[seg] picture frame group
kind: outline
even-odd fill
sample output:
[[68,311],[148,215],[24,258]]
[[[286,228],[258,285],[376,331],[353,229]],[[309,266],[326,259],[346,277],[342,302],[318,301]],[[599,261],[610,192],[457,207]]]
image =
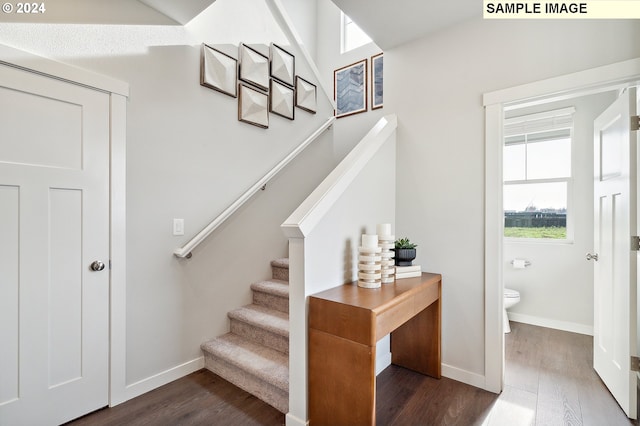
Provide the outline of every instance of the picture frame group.
[[[368,111],[369,105],[369,83],[371,86],[371,110],[383,108],[383,52],[373,55],[369,60],[365,58],[352,64],[339,68],[334,71],[334,98],[336,105],[335,113],[336,119]],[[371,76],[369,79],[369,67],[371,70]]]
[[241,42],[238,47],[238,59],[210,45],[202,43],[200,81],[201,85],[234,98],[238,98],[238,120],[265,129],[269,127],[269,113],[291,120],[295,120],[295,109],[299,108],[309,113],[315,114],[317,110],[317,85],[295,74],[295,56],[282,47],[274,43],[269,44],[269,54],[265,55],[256,48]]

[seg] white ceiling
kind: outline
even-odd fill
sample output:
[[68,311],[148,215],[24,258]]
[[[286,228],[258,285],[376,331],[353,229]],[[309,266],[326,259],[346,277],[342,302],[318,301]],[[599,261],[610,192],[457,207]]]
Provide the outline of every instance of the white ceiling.
[[477,0],[337,0],[331,0],[367,33],[381,49],[386,50],[451,26],[482,14],[482,1]]
[[153,8],[183,25],[185,25],[209,6],[216,1],[214,0],[178,0],[137,0]]
[[[331,0],[356,22],[374,41],[379,47],[385,50],[424,36],[476,16],[480,16],[482,11],[482,2],[477,0]],[[184,25],[212,4],[216,0],[56,0],[45,3],[47,10],[42,14],[32,14],[0,13],[0,22],[66,23],[141,25]]]
[[44,3],[46,8],[44,13],[34,14],[0,13],[0,22],[29,23],[58,23],[81,24],[132,25],[183,25],[187,23],[214,2],[216,0],[57,0]]

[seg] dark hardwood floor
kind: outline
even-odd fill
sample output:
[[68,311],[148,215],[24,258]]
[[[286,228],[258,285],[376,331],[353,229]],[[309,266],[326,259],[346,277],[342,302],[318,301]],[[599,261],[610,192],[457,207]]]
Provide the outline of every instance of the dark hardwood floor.
[[279,411],[207,370],[203,369],[114,407],[100,410],[69,423],[74,426],[149,426],[234,425],[260,426],[285,425],[285,416]]
[[[512,322],[512,332],[506,336],[506,356],[505,389],[500,396],[447,378],[436,380],[396,366],[385,369],[377,378],[377,422],[379,426],[394,425],[423,426],[458,425],[507,426],[530,425],[542,426],[555,425],[583,425],[604,426],[637,425],[626,417],[592,368],[592,337]],[[206,370],[202,370],[117,406],[101,410],[70,423],[74,426],[85,425],[98,426],[105,425],[284,425],[285,415]]]

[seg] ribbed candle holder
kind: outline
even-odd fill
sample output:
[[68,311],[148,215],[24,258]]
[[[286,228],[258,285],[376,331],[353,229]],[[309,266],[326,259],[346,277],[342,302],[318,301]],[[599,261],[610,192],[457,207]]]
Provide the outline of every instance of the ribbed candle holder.
[[381,256],[380,254],[382,250],[378,245],[377,240],[377,235],[369,235],[363,234],[362,239],[362,245],[359,249],[358,268],[358,286],[365,288],[381,288]]
[[378,245],[381,250],[381,283],[386,284],[393,283],[395,280],[395,262],[394,258],[395,252],[392,250],[394,247],[395,236],[391,235],[379,235],[379,240]]

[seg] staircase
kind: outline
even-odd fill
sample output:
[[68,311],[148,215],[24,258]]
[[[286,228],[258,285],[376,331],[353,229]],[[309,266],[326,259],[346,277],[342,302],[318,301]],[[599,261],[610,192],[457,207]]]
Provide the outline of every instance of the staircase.
[[272,279],[252,284],[253,303],[229,312],[230,332],[201,344],[205,359],[205,367],[230,382],[271,405],[283,413],[288,413],[289,373],[288,353],[289,349],[289,261],[285,258],[271,261]]

